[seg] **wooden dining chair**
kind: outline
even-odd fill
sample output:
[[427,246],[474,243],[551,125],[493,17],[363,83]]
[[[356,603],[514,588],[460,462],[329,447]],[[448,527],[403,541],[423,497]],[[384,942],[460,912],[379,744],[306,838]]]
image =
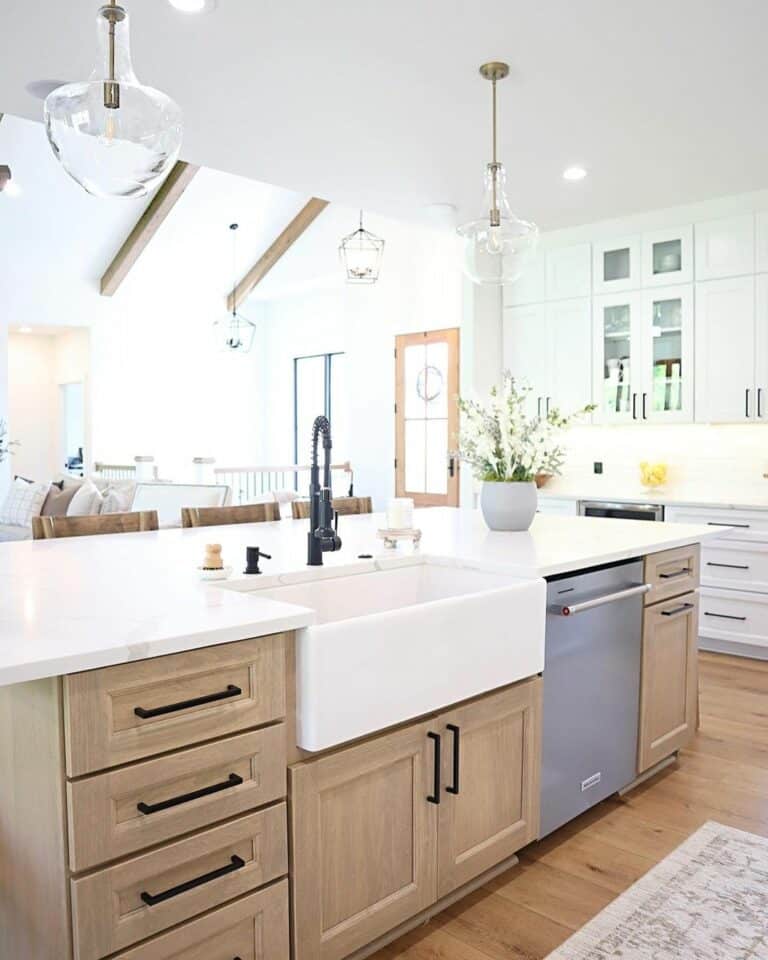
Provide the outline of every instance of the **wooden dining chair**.
[[[333,501],[333,509],[341,515],[369,514],[373,512],[371,497],[335,497]],[[310,514],[310,500],[294,500],[291,505],[293,519],[308,519]]]
[[181,521],[184,528],[272,521],[280,520],[280,508],[277,502],[258,503],[224,507],[186,507],[181,509]]
[[155,510],[96,515],[66,517],[42,516],[32,517],[32,533],[35,540],[149,531],[158,531],[158,516]]

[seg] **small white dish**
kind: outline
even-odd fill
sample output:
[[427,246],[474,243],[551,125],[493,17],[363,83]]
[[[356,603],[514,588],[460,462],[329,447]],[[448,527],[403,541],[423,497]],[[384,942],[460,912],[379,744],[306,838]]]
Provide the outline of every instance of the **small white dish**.
[[229,566],[226,566],[220,569],[209,569],[201,567],[197,568],[201,580],[210,581],[219,581],[227,579],[231,576],[233,567]]

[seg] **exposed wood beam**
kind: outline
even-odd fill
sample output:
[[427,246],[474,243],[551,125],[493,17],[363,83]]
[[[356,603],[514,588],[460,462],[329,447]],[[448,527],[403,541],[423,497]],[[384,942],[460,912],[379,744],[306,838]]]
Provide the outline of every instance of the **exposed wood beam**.
[[178,160],[123,244],[101,279],[100,290],[102,296],[113,296],[125,278],[185,190],[200,167]]
[[237,285],[235,289],[227,298],[227,308],[231,311],[246,298],[328,205],[329,201],[313,197],[305,205]]

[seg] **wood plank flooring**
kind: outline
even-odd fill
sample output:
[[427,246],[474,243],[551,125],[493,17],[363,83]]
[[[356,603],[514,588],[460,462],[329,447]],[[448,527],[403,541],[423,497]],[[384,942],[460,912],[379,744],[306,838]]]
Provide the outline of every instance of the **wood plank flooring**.
[[701,728],[691,746],[676,763],[623,798],[611,798],[538,844],[529,845],[520,855],[521,863],[423,925],[376,953],[377,960],[540,960],[708,820],[713,820],[768,837],[768,663],[703,652],[700,656]]

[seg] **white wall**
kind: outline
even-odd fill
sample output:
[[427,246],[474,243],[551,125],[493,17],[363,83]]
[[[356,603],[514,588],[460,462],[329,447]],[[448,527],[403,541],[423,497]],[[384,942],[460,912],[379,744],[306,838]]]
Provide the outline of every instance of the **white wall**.
[[89,343],[87,330],[72,330],[48,334],[11,332],[8,336],[8,407],[9,437],[20,442],[11,460],[10,473],[43,481],[61,470],[64,462],[60,384],[79,382],[84,384],[86,400],[86,456],[89,436],[88,400],[89,378]]

